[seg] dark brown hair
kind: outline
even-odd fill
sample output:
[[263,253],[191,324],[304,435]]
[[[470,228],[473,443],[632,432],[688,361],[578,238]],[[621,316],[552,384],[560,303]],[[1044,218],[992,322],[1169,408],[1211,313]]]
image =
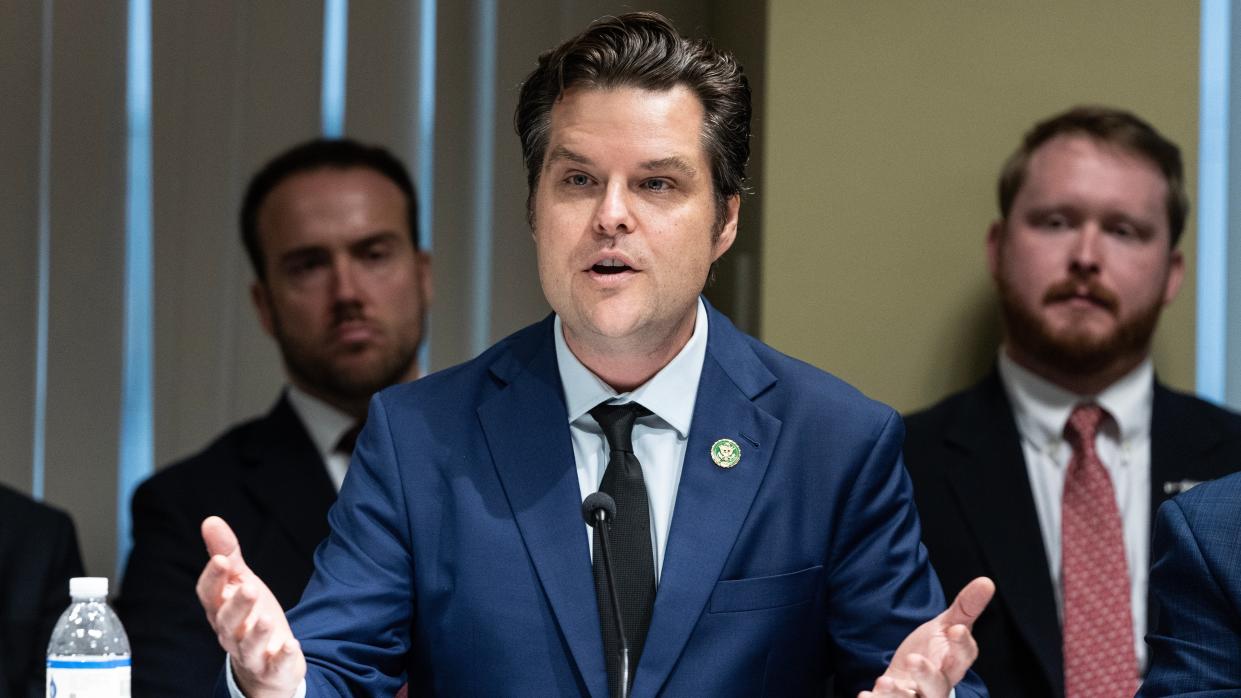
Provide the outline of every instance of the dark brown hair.
[[716,50],[708,41],[684,39],[666,18],[654,12],[639,12],[596,20],[583,33],[540,55],[537,66],[523,83],[513,121],[520,140],[528,179],[527,216],[533,223],[533,202],[549,141],[550,111],[567,89],[580,86],[602,89],[630,86],[660,92],[682,84],[699,97],[705,112],[702,140],[710,161],[718,219],[722,225],[727,199],[743,192],[749,151],[751,109],[749,85],[741,67],[731,54]]
[[1017,194],[1024,182],[1030,158],[1037,149],[1054,138],[1063,135],[1082,135],[1103,143],[1115,146],[1149,161],[1159,169],[1167,183],[1166,206],[1172,247],[1176,246],[1181,236],[1189,210],[1189,202],[1185,187],[1181,156],[1178,147],[1141,118],[1127,111],[1103,106],[1078,106],[1040,122],[1025,134],[1022,144],[1007,160],[1002,170],[998,185],[998,196],[1001,215],[1007,219]]
[[350,139],[333,139],[317,138],[294,146],[269,161],[251,180],[246,191],[240,213],[240,224],[243,242],[257,278],[261,281],[265,280],[266,269],[257,224],[259,210],[269,194],[283,181],[295,175],[325,168],[342,169],[359,168],[370,169],[392,181],[405,196],[408,223],[413,249],[418,250],[417,200],[413,183],[405,167],[400,160],[382,147],[362,144]]

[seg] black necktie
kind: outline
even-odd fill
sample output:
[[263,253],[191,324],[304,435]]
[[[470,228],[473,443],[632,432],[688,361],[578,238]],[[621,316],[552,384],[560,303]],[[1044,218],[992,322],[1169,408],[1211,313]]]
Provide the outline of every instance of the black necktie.
[[[635,675],[650,621],[656,592],[648,499],[640,464],[632,449],[632,428],[637,419],[652,414],[636,402],[619,405],[600,404],[589,412],[601,426],[610,448],[609,461],[599,489],[615,499],[617,513],[609,528],[612,567],[631,659],[630,676]],[[619,668],[619,639],[602,563],[600,532],[595,529],[593,570],[611,694],[616,696]]]
[[356,444],[357,439],[363,426],[363,422],[358,422],[353,425],[341,436],[334,449],[335,452],[351,456]]

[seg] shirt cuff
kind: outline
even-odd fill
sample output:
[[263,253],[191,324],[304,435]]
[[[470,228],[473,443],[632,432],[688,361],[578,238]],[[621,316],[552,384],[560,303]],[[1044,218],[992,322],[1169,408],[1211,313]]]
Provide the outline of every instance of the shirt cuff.
[[[231,698],[246,698],[245,694],[240,690],[235,681],[233,673],[231,669],[231,663],[230,659],[226,657],[226,679],[227,685]],[[298,688],[291,698],[305,698],[307,690],[307,685],[304,678]]]

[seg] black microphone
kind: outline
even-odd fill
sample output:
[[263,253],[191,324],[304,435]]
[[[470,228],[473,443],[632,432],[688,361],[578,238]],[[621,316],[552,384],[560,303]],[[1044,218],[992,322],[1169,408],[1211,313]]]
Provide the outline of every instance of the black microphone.
[[610,564],[609,521],[616,516],[616,504],[613,498],[606,493],[597,491],[587,496],[582,504],[582,514],[585,521],[600,533],[602,561],[608,592],[616,622],[619,639],[619,670],[617,698],[628,698],[630,681],[630,655],[612,568]]

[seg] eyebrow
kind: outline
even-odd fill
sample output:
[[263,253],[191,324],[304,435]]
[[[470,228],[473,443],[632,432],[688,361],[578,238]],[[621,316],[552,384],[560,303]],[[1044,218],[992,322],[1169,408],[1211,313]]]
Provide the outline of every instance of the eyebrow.
[[[697,176],[698,172],[687,160],[679,156],[670,156],[668,157],[643,162],[638,166],[643,170],[652,171],[672,169],[692,178]],[[584,165],[594,165],[590,158],[570,150],[563,146],[557,146],[552,150],[547,158],[548,165],[560,160],[565,160]]]
[[692,178],[697,176],[698,172],[688,161],[679,156],[672,156],[664,158],[645,162],[641,164],[641,168],[647,170],[661,170],[672,169]]
[[383,229],[377,229],[377,230],[362,238],[349,243],[348,247],[353,248],[357,248],[372,245],[377,243],[393,241],[399,241],[401,237],[401,233],[395,230]]
[[[296,261],[311,256],[330,254],[330,246],[322,244],[312,243],[298,246],[288,250],[278,256],[279,262]],[[375,244],[396,241],[400,241],[401,235],[398,231],[381,229],[371,234],[347,244],[346,248],[351,251],[365,248]]]
[[579,164],[590,165],[594,162],[582,155],[574,152],[563,146],[558,146],[551,151],[547,158],[547,164],[550,165],[559,160],[567,160]]
[[293,248],[279,255],[274,262],[278,265],[288,265],[300,263],[309,260],[324,258],[329,254],[326,248],[322,246],[309,245]]

